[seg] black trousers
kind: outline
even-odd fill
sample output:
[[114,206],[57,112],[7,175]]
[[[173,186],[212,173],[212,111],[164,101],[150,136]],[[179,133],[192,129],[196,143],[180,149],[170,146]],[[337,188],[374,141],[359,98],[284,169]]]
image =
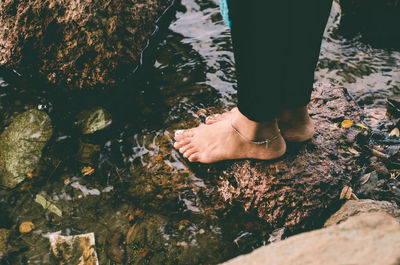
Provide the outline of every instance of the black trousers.
[[309,103],[314,81],[314,72],[318,59],[323,35],[333,0],[228,0],[229,13],[232,24],[232,36],[236,65],[236,71],[238,82],[238,107],[241,113],[251,120],[259,122],[272,120],[277,117],[283,108],[287,108],[304,106]]

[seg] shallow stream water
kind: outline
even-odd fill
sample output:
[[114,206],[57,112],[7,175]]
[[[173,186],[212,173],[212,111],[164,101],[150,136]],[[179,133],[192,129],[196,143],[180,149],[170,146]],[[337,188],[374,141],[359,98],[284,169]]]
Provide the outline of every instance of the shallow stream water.
[[[229,30],[222,22],[217,0],[182,0],[182,4],[162,40],[156,47],[154,65],[146,69],[146,75],[131,86],[138,92],[132,100],[123,95],[114,97],[110,102],[95,98],[70,105],[53,95],[51,91],[36,86],[18,75],[0,74],[0,132],[19,113],[32,107],[48,112],[55,126],[53,138],[46,149],[37,181],[30,181],[11,191],[0,189],[0,225],[17,232],[19,223],[30,220],[37,227],[32,233],[22,235],[14,232],[11,240],[14,250],[4,264],[54,264],[46,234],[60,230],[66,235],[95,232],[97,251],[102,264],[112,264],[105,254],[105,241],[109,232],[119,232],[125,237],[133,226],[134,236],[126,246],[126,264],[216,264],[281,238],[283,230],[267,231],[257,218],[234,209],[228,213],[219,213],[212,195],[215,191],[212,181],[195,174],[182,158],[171,147],[173,131],[180,125],[191,126],[204,117],[202,109],[213,106],[217,111],[232,108],[236,99],[234,63]],[[346,87],[361,107],[367,110],[366,122],[373,128],[386,114],[386,97],[400,92],[400,51],[373,48],[357,39],[344,39],[339,33],[340,8],[335,1],[328,25],[316,74],[316,82],[331,83]],[[100,102],[113,113],[113,127],[91,136],[82,136],[72,126],[76,113]],[[41,207],[33,200],[37,194],[42,194],[62,210],[63,216],[59,217]],[[93,174],[84,176],[80,170],[88,165],[95,170]],[[84,148],[96,151],[90,156],[81,155]]]

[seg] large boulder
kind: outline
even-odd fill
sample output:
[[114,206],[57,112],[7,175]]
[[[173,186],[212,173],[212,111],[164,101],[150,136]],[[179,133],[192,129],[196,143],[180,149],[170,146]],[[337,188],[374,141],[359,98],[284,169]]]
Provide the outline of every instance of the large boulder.
[[398,265],[400,258],[400,224],[392,217],[384,213],[365,213],[358,216],[352,217],[341,224],[327,228],[297,235],[277,243],[262,247],[247,255],[240,256],[223,264],[226,265],[237,265],[241,264],[254,265],[265,265],[272,264],[276,265],[285,264],[301,265],[324,264],[345,264]]
[[174,0],[144,0],[112,1],[108,0],[96,1],[70,0],[62,1],[58,0],[30,1],[6,0],[0,2],[0,64],[26,74],[39,74],[53,84],[59,85],[68,89],[90,89],[96,87],[102,88],[115,84],[138,66],[142,52],[146,45],[151,34],[155,31],[157,19]]
[[369,212],[382,212],[387,213],[396,218],[400,221],[400,210],[396,204],[390,202],[384,201],[377,201],[367,199],[363,200],[352,200],[348,201],[333,215],[324,223],[326,227],[341,223],[353,216],[360,215],[358,214]]
[[37,166],[41,158],[43,149],[49,140],[52,134],[52,126],[50,117],[44,112],[36,110],[29,110],[15,117],[13,121],[4,131],[0,136],[0,184],[10,188],[14,187],[25,179],[29,173],[33,173]]
[[[215,207],[224,212],[228,211],[231,205],[238,205],[248,212],[253,213],[265,221],[265,226],[274,229],[285,227],[290,230],[307,229],[322,225],[329,216],[343,202],[340,196],[344,187],[350,186],[358,179],[364,166],[362,160],[362,148],[358,141],[360,134],[366,133],[365,126],[361,124],[362,111],[349,97],[344,89],[325,86],[315,88],[310,106],[310,113],[315,123],[316,133],[312,140],[306,143],[298,145],[290,145],[287,154],[281,159],[277,161],[254,161],[246,160],[220,163],[215,165],[199,165],[196,170],[206,178],[214,181],[218,191],[214,201]],[[353,127],[346,128],[352,121]],[[343,120],[350,120],[342,124]]]

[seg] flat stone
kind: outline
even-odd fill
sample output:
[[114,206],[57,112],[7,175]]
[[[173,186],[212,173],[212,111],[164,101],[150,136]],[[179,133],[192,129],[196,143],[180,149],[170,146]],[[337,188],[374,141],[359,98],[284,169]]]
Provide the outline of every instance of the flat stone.
[[29,110],[14,118],[13,122],[8,126],[0,136],[0,184],[10,188],[14,187],[25,179],[28,173],[33,173],[41,158],[43,149],[52,135],[52,127],[50,117],[44,112],[36,110]]
[[400,210],[397,205],[390,202],[384,201],[378,201],[367,199],[363,200],[352,200],[348,201],[333,215],[325,222],[325,227],[331,226],[345,221],[349,218],[353,216],[358,215],[362,213],[373,212],[382,212],[387,213],[396,218],[400,221]]
[[223,264],[226,265],[266,265],[270,264],[277,265],[283,265],[290,264],[294,265],[345,264],[394,265],[398,265],[400,258],[400,225],[396,219],[385,213],[364,213],[360,215],[352,217],[340,224],[314,231],[300,234],[289,238],[285,240],[262,247],[249,254],[237,257]]

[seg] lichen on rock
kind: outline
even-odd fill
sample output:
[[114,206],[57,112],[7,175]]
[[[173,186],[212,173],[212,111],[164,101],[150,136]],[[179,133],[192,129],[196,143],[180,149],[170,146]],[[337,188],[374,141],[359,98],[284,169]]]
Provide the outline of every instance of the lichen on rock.
[[44,112],[36,110],[29,110],[17,116],[10,125],[4,131],[0,136],[0,180],[1,184],[7,187],[12,188],[25,179],[28,173],[33,173],[41,158],[43,149],[47,143],[51,136],[53,131],[50,117]]

